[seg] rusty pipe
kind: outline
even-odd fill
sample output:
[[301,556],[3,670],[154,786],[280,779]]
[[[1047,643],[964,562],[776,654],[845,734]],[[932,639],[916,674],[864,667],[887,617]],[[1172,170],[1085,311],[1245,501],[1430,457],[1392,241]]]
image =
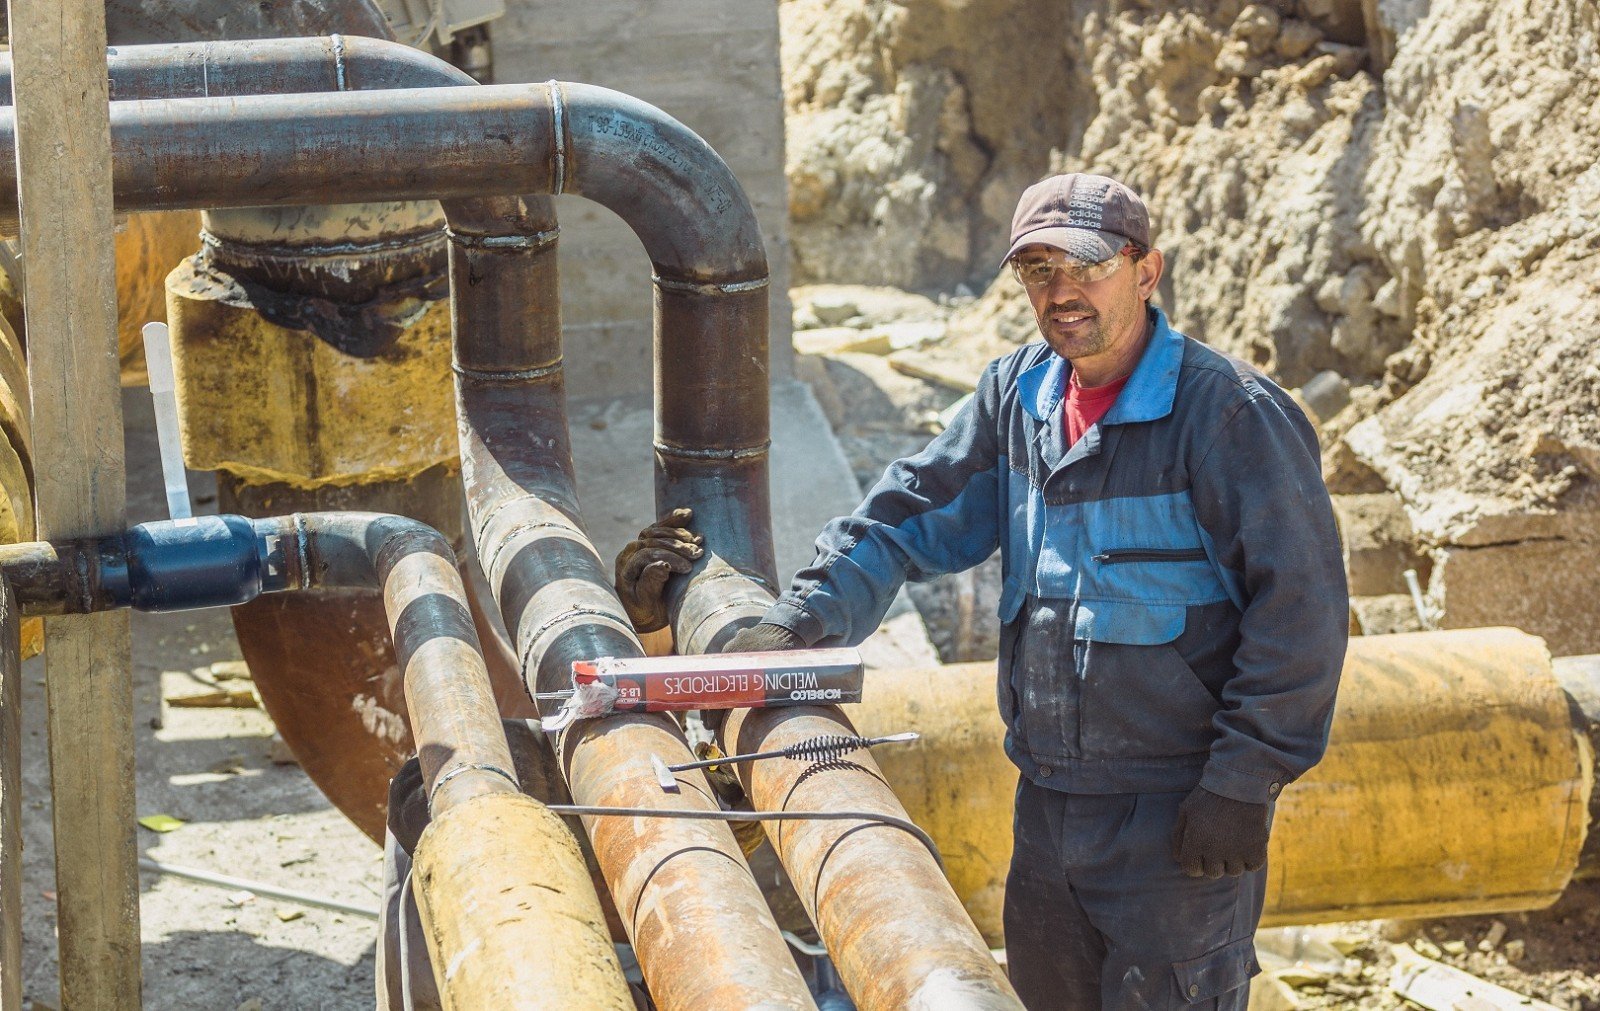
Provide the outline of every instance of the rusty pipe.
[[445,536],[417,520],[377,512],[301,513],[255,520],[239,516],[207,516],[191,521],[142,524],[123,534],[57,543],[37,542],[0,546],[0,577],[16,594],[19,613],[26,615],[90,613],[124,607],[161,611],[244,603],[263,593],[366,586],[382,591],[391,638],[413,712],[414,731],[431,802],[442,807],[485,793],[517,792],[518,784],[454,554]]
[[[569,190],[610,200],[642,232],[660,278],[729,287],[730,305],[758,293],[759,237],[749,205],[722,161],[694,135],[652,108],[603,89],[555,85],[347,96],[214,99],[116,103],[125,169],[120,190],[125,201],[232,206],[435,196],[456,197]],[[697,959],[669,957],[691,941],[671,927],[687,904],[703,910],[684,922],[724,916],[746,927],[734,900],[755,888],[726,827],[718,826],[716,847],[676,846],[668,852],[674,875],[662,868],[624,884],[609,874],[624,918],[634,921],[642,899],[661,900],[646,924],[660,939],[639,952],[653,988],[670,993],[675,982],[686,1003],[698,999],[729,1006],[769,1005],[806,1006],[810,1001],[770,919],[731,933],[739,944],[718,946],[716,966],[706,967],[704,938],[693,946]],[[624,186],[628,174],[605,165],[618,157],[678,181],[673,188],[654,183]],[[539,553],[513,551],[499,580],[501,611],[512,611],[503,573],[519,555],[540,578],[522,586],[540,586],[549,578]],[[702,886],[680,899],[649,888],[653,881],[688,874]],[[559,538],[577,547],[578,582],[605,587],[580,539]],[[558,370],[543,385],[558,407],[550,415],[564,428]],[[620,732],[597,738],[623,755],[631,735]],[[746,468],[764,476],[764,447],[747,453]],[[518,644],[533,671],[539,667],[521,625]],[[653,736],[682,741],[664,719]],[[482,539],[479,554],[488,561],[499,546]],[[595,825],[596,852],[613,851],[600,837],[605,830]],[[462,412],[469,431],[480,420],[470,408]],[[397,167],[396,151],[407,152],[412,169]],[[715,451],[697,473],[716,473]],[[620,606],[611,597],[601,610],[620,617]],[[753,337],[764,365],[764,332]],[[754,539],[740,536],[728,542],[746,549]],[[677,331],[665,327],[661,340],[670,346]],[[472,355],[458,344],[458,356],[471,367]],[[765,528],[763,512],[746,526]],[[654,208],[636,189],[665,203]],[[8,116],[0,113],[0,133],[8,132]],[[733,235],[735,256],[721,232]],[[712,194],[702,212],[701,190]],[[601,803],[627,803],[607,794]],[[708,791],[696,802],[713,804]]]
[[[692,506],[703,529],[719,531],[718,550],[701,563],[689,581],[674,581],[673,606],[678,642],[686,653],[715,649],[736,628],[759,616],[775,583],[768,485],[767,269],[758,229],[743,194],[721,160],[674,123],[664,122],[643,102],[624,109],[581,101],[568,98],[565,129],[593,141],[569,160],[559,155],[554,190],[588,196],[616,211],[639,233],[655,268],[657,507]],[[299,91],[356,91],[470,82],[463,72],[400,45],[367,39],[337,37],[323,40],[276,40],[240,45],[130,46],[110,59],[114,98],[193,97]],[[452,214],[482,218],[495,212],[463,199]],[[454,229],[457,235],[472,235],[471,224]]]
[[[447,280],[443,223],[435,202],[229,211],[206,214],[202,250],[173,276],[173,328],[185,350],[207,351],[215,341],[238,340],[231,327],[305,329],[342,353],[361,358],[390,352],[400,339],[408,357],[418,349],[411,327],[433,328],[427,319],[413,323],[414,306],[444,297]],[[233,617],[243,654],[257,670],[264,703],[305,770],[336,805],[370,837],[381,840],[388,780],[412,749],[400,672],[392,656],[381,599],[370,590],[338,588],[285,597],[267,597],[235,609]],[[368,38],[336,36],[218,43],[204,41],[116,47],[107,57],[114,100],[472,85],[472,78],[440,60],[397,43]],[[403,479],[304,488],[250,469],[256,458],[217,454],[216,447],[238,451],[228,429],[189,445],[214,450],[196,465],[229,461],[234,468],[218,474],[222,509],[265,517],[290,511],[375,510],[417,516],[459,541],[460,487],[454,459]],[[488,620],[479,624],[501,710],[512,715],[532,713],[507,646]],[[327,23],[331,29],[359,30],[364,0],[340,1],[354,21]],[[308,656],[298,645],[307,633],[327,639],[330,647]],[[279,4],[278,15],[298,26],[300,15]],[[9,56],[0,54],[0,77],[9,81]],[[304,448],[307,462],[318,462],[316,441]],[[207,361],[231,362],[228,351],[219,349]],[[197,344],[182,341],[189,329],[199,330]],[[191,34],[205,35],[205,25],[188,25]]]
[[455,556],[447,540],[429,526],[405,517],[366,513],[298,513],[279,523],[279,534],[296,549],[285,553],[291,580],[298,575],[301,588],[375,585],[381,589],[396,657],[403,679],[413,735],[428,792],[430,811],[436,816],[471,797],[497,793],[517,793],[518,783]]
[[[931,853],[913,835],[880,822],[826,821],[769,822],[767,834],[854,1001],[865,1011],[938,1006],[1016,1011],[1022,1005]],[[749,762],[738,767],[748,794],[758,811],[854,810],[908,818],[870,753],[863,751],[833,762]],[[724,740],[739,753],[778,749],[820,736],[854,731],[837,707],[734,710],[723,727]]]
[[[562,370],[555,222],[548,198],[449,203],[458,412],[468,512],[489,583],[514,638],[528,685],[546,690],[569,685],[571,661],[605,655],[638,656],[642,650],[583,526],[574,487]],[[656,1004],[665,1008],[811,1008],[810,997],[728,827],[720,822],[586,817],[583,822]],[[663,794],[654,784],[650,756],[691,755],[676,724],[660,715],[596,720],[564,732],[557,749],[574,800],[583,805],[715,811],[719,805],[702,776],[677,795]]]
[[[592,197],[621,214],[640,235],[654,264],[657,290],[657,347],[662,395],[657,398],[657,500],[695,507],[720,546],[673,595],[683,649],[709,649],[759,610],[757,586],[774,584],[766,481],[767,401],[764,258],[752,209],[726,166],[703,141],[659,110],[605,88],[560,83],[372,93],[116,102],[111,109],[116,193],[123,209],[270,205],[566,192]],[[0,110],[0,148],[13,142],[10,110]],[[14,204],[4,203],[0,218],[14,220]]]

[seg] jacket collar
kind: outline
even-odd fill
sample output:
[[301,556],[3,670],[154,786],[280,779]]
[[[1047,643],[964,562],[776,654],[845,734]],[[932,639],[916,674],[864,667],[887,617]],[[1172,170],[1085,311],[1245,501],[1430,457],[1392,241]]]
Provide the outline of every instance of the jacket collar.
[[[1163,312],[1153,306],[1154,328],[1147,346],[1121,394],[1102,421],[1106,425],[1153,421],[1166,416],[1172,410],[1184,351],[1183,334],[1171,329]],[[1051,353],[1045,360],[1021,373],[1017,380],[1018,395],[1025,410],[1038,421],[1048,421],[1063,397],[1069,365],[1061,356]]]

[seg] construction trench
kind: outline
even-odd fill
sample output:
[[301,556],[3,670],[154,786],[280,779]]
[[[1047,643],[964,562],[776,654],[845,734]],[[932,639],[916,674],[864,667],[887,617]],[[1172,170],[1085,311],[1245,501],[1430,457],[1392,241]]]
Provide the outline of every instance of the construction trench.
[[[578,195],[611,209],[634,229],[654,269],[655,509],[691,506],[710,551],[671,591],[671,629],[679,654],[710,654],[762,614],[779,587],[768,488],[768,266],[761,231],[738,179],[696,134],[650,104],[582,82],[481,86],[452,65],[374,34],[364,3],[311,37],[112,46],[107,55],[112,192],[118,214],[202,210],[200,244],[164,280],[185,456],[190,467],[218,472],[218,514],[0,547],[3,683],[17,686],[24,618],[227,606],[263,703],[307,776],[364,834],[381,843],[389,779],[410,754],[420,757],[432,821],[418,843],[412,881],[444,1007],[634,1008],[642,996],[626,982],[614,945],[630,948],[653,1007],[684,1008],[816,1007],[839,998],[822,963],[858,1008],[1020,1008],[997,958],[1014,780],[992,711],[992,663],[869,670],[861,705],[737,710],[717,730],[724,754],[775,751],[828,735],[918,732],[917,743],[826,761],[763,761],[738,769],[753,811],[862,817],[771,821],[762,826],[783,875],[755,874],[712,783],[692,770],[663,792],[652,767],[696,759],[682,726],[667,714],[628,714],[582,722],[540,741],[535,769],[514,760],[501,720],[539,717],[528,697],[569,687],[573,661],[644,655],[578,507],[564,377],[554,195]],[[1353,639],[1327,759],[1283,796],[1276,814],[1266,924],[1516,912],[1546,907],[1600,862],[1586,835],[1593,816],[1593,718],[1600,719],[1600,655],[1552,658],[1541,639],[1507,627]],[[58,863],[64,1007],[138,1006],[138,917],[74,888],[72,864]],[[16,832],[19,754],[0,748],[0,843],[0,1008],[23,1008]],[[20,518],[39,459],[30,449],[28,377],[1,369],[9,458],[0,473]],[[18,232],[21,131],[13,109],[0,110],[0,232]],[[580,837],[549,806],[683,812],[687,818],[582,814]],[[796,930],[816,937],[821,959],[791,947]],[[87,830],[57,811],[57,837]],[[23,343],[7,332],[9,364],[21,362]],[[893,821],[920,825],[938,852]]]

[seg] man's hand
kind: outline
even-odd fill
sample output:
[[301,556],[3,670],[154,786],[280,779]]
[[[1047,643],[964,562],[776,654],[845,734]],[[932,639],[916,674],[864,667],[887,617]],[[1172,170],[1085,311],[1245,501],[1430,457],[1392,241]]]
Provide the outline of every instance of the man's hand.
[[1188,876],[1195,877],[1205,876],[1212,878],[1258,870],[1266,864],[1269,830],[1269,805],[1239,802],[1216,794],[1197,786],[1180,806],[1172,843],[1174,857]]
[[703,553],[703,536],[693,533],[685,526],[692,518],[692,510],[678,507],[641,531],[637,539],[631,541],[620,551],[615,563],[615,588],[635,629],[641,634],[660,630],[669,623],[664,588],[671,574],[687,574]]
[[805,644],[797,634],[785,627],[774,623],[762,622],[757,625],[740,630],[727,643],[721,651],[723,653],[784,651],[804,648]]

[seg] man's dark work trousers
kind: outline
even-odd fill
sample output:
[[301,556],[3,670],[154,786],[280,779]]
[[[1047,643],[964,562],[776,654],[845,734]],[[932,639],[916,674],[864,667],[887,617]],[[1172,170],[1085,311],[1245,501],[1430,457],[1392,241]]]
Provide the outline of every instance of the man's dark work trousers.
[[1135,1009],[1245,1011],[1251,978],[1258,970],[1253,946],[1254,933],[1262,911],[1267,870],[1214,879],[1187,877],[1173,858],[1171,841],[1179,806],[1188,792],[1100,795],[1064,794],[1022,780],[1016,798],[1013,857],[1006,889],[1004,922],[1010,978],[1029,1011],[1131,1011]]

